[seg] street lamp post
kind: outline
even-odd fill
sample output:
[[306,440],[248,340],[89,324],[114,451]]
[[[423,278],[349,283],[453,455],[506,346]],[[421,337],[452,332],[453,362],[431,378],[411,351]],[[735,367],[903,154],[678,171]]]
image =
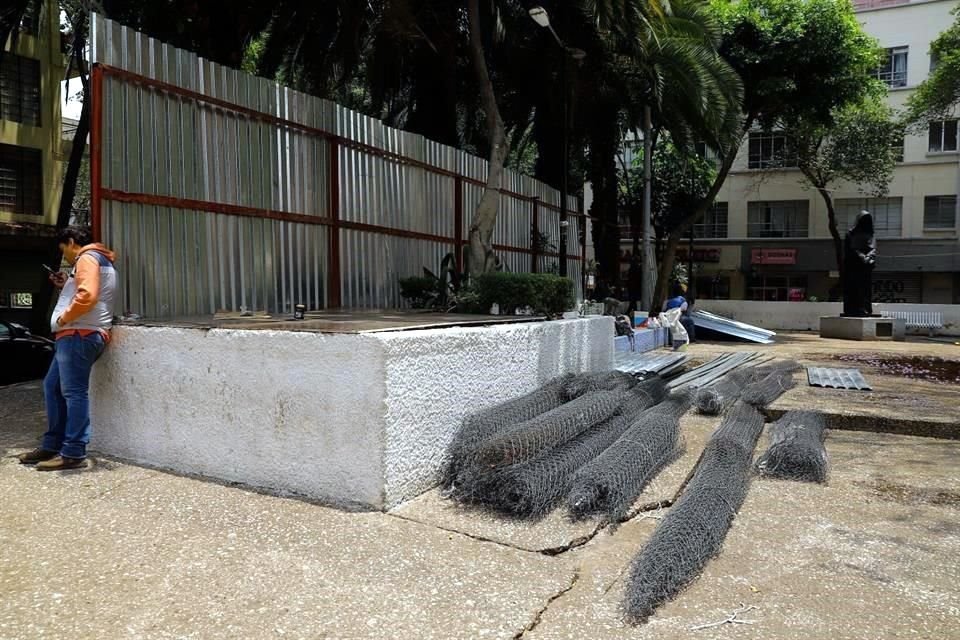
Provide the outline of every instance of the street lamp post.
[[569,130],[570,126],[569,103],[570,86],[568,82],[567,61],[569,57],[579,62],[585,58],[586,54],[583,50],[568,47],[552,27],[547,10],[540,6],[535,6],[528,11],[530,16],[540,27],[548,29],[563,52],[561,64],[562,88],[562,116],[563,120],[562,141],[562,168],[560,218],[560,234],[558,251],[560,255],[559,272],[561,276],[567,276],[567,270],[568,236],[567,231],[569,224],[567,219],[569,186]]

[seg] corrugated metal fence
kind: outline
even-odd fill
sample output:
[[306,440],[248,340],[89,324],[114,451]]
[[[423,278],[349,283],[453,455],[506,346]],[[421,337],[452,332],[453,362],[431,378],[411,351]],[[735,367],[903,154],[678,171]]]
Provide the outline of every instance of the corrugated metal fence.
[[[247,309],[289,313],[299,302],[311,308],[401,308],[398,279],[438,267],[444,256],[453,251],[462,266],[469,220],[483,192],[487,161],[386,125],[381,122],[335,104],[211,62],[93,14],[91,25],[93,112],[91,139],[92,213],[95,229],[120,255],[123,285],[121,309],[156,319]],[[583,273],[583,220],[576,197],[568,198],[568,247],[558,250],[562,217],[559,192],[528,177],[506,171],[494,244],[507,269],[519,272],[555,270],[562,257],[580,295]],[[547,237],[547,246],[535,242],[535,231]]]

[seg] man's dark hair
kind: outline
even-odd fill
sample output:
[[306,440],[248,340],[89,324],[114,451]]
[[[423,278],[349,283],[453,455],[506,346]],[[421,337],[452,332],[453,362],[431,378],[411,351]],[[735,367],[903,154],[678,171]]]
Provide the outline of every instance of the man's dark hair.
[[672,287],[672,297],[679,297],[684,295],[684,290],[682,284],[678,282],[675,282]]
[[89,227],[73,226],[69,226],[59,231],[57,235],[57,243],[68,244],[69,240],[73,240],[78,246],[86,246],[92,242],[92,235]]

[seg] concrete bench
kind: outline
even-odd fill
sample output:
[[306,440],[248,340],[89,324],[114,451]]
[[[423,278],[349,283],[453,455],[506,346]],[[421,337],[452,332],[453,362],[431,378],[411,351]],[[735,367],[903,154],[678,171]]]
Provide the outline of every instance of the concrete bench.
[[887,318],[904,319],[907,329],[927,329],[932,336],[936,331],[943,328],[943,314],[939,312],[911,311],[881,311],[881,316]]

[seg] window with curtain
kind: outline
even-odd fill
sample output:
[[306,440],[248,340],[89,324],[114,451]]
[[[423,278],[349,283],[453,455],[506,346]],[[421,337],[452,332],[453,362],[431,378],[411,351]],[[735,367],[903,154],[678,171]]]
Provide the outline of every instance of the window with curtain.
[[808,237],[808,220],[809,202],[805,200],[791,200],[787,201],[761,201],[748,203],[748,237],[765,238],[803,238]]
[[859,198],[837,199],[834,203],[841,234],[854,225],[856,218],[860,211],[867,210],[872,214],[876,236],[882,238],[896,238],[902,236],[902,198],[896,197],[888,198]]

